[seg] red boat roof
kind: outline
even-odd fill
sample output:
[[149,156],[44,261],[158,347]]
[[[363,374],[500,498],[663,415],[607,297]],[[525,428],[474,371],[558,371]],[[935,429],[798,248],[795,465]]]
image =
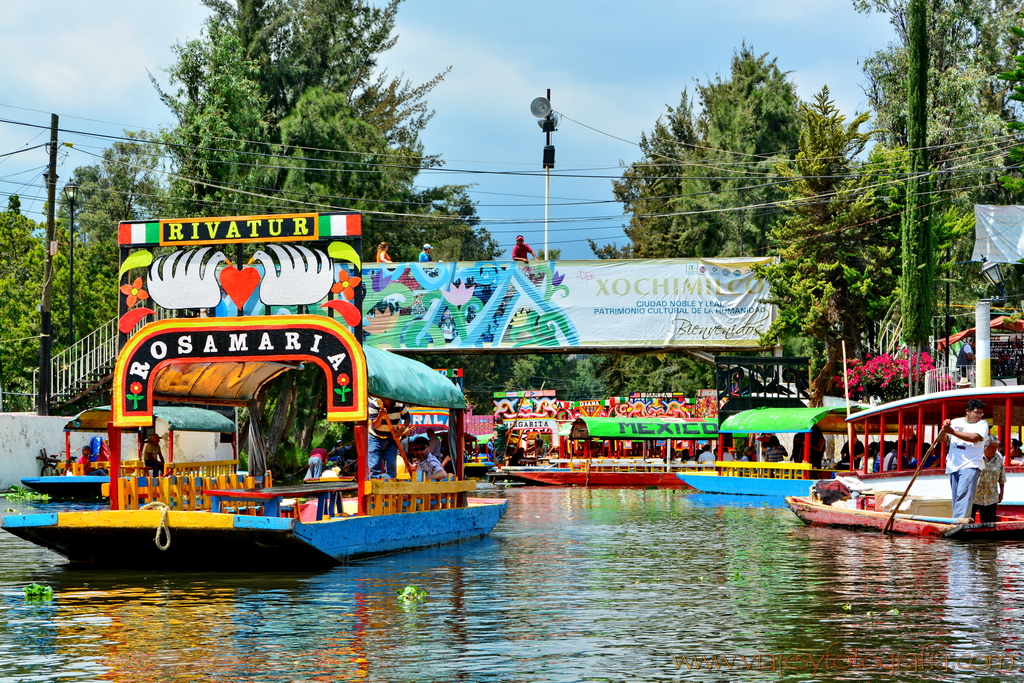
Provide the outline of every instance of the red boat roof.
[[1008,399],[1016,403],[1024,402],[1024,386],[1000,386],[963,389],[932,393],[891,402],[870,408],[850,416],[846,421],[855,423],[878,418],[883,415],[897,415],[901,413],[912,413],[916,417],[919,406],[923,409],[924,423],[939,423],[943,418],[943,408],[945,407],[947,417],[959,417],[963,415],[966,403],[969,399],[978,398],[986,403],[986,417],[991,417],[997,408],[1002,412]]

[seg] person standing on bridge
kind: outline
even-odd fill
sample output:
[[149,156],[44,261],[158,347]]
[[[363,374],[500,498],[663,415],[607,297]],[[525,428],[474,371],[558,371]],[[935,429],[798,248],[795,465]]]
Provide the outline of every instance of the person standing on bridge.
[[529,255],[533,256],[535,260],[538,258],[530,246],[526,244],[522,235],[518,235],[516,238],[516,243],[512,250],[512,260],[528,263]]

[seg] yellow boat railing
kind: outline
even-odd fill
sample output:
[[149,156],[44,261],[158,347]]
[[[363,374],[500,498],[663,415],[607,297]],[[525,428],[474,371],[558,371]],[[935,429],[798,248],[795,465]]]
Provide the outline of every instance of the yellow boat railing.
[[806,479],[811,471],[817,472],[846,472],[846,470],[835,470],[815,469],[811,463],[769,462],[717,461],[714,465],[720,476],[747,477],[767,479]]
[[450,479],[434,482],[408,482],[384,480],[370,480],[366,481],[367,503],[367,515],[385,515],[465,507],[465,493],[476,490],[477,482],[473,480],[455,480]]
[[[272,477],[268,472],[264,477],[258,478],[252,476],[233,474],[214,477],[172,475],[158,478],[154,477],[126,477],[118,479],[118,494],[119,510],[135,510],[148,503],[159,502],[163,503],[173,510],[185,511],[210,510],[210,501],[202,494],[203,490],[216,490],[254,488],[260,482],[264,488],[272,485]],[[110,485],[106,482],[102,487],[102,495],[109,495]]]

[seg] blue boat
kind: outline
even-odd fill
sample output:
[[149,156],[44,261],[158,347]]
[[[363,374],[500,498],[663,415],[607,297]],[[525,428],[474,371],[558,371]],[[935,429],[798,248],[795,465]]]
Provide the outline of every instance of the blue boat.
[[676,473],[681,480],[699,492],[713,494],[768,496],[776,497],[799,496],[807,496],[809,487],[817,480],[795,479],[775,479],[753,476],[720,476],[716,471],[705,474]]
[[[804,462],[777,462],[716,461],[714,470],[698,473],[677,473],[678,478],[698,492],[716,494],[784,497],[789,496],[806,496],[811,485],[819,479],[830,479],[838,473],[849,473],[848,470],[815,469],[809,460],[809,439],[805,439]],[[827,434],[847,434],[848,428],[844,420],[846,410],[833,408],[770,408],[762,407],[732,415],[723,422],[719,431],[723,434],[788,433],[809,433],[816,428]]]

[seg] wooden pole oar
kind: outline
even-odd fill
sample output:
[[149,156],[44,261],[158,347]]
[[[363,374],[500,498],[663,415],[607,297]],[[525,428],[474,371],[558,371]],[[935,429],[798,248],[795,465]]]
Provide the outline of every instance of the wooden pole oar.
[[[931,445],[926,454],[922,457],[912,478],[908,484],[903,494],[894,508],[881,533],[886,535],[893,525],[895,517],[899,509],[909,492],[911,487],[916,480],[924,464],[928,460],[944,434],[941,430],[939,435]],[[852,457],[852,448],[851,450],[851,459]],[[883,436],[882,434],[884,444],[884,433]]]
[[[410,463],[401,444],[400,438],[395,432],[394,426],[391,422],[386,409],[383,405],[383,402],[378,397],[378,407],[384,420],[387,424],[392,438],[396,445],[398,453],[402,457],[407,469],[411,476],[412,471]],[[383,466],[386,474],[386,461]]]

